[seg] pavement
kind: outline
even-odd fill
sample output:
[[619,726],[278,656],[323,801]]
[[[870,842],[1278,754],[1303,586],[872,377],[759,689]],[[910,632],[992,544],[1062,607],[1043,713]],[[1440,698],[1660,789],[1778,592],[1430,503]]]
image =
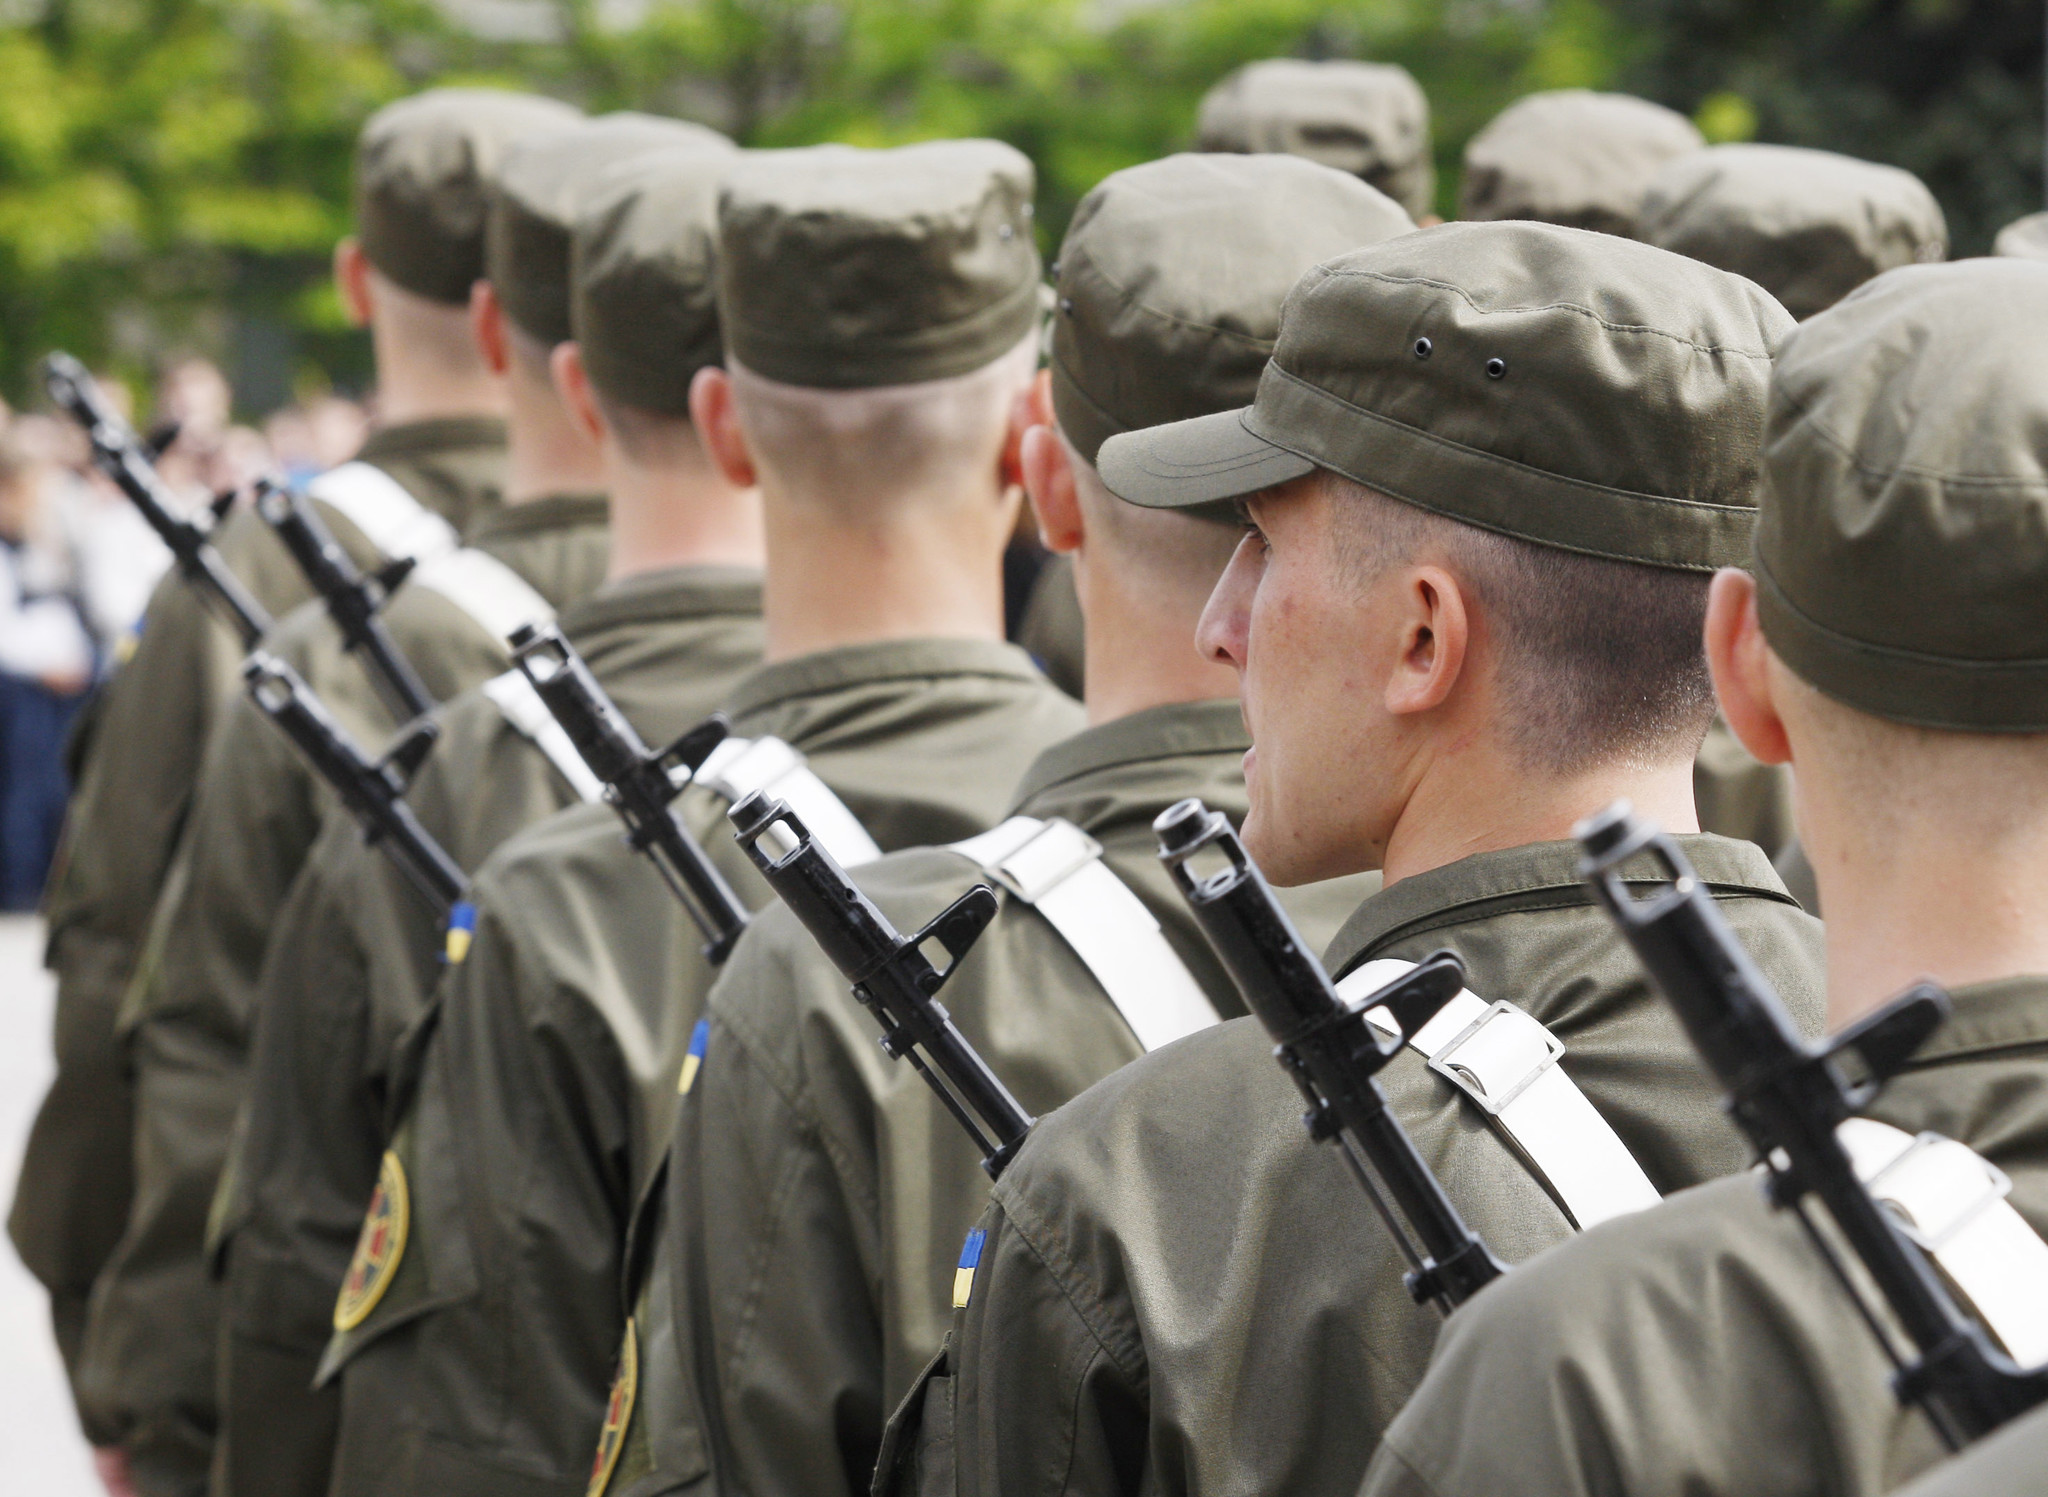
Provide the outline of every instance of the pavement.
[[[0,1490],[44,1497],[94,1497],[102,1491],[91,1470],[90,1453],[78,1427],[49,1325],[45,1295],[14,1254],[11,1243],[0,1244]],[[0,1209],[11,1202],[30,1125],[52,1075],[51,1028],[55,982],[41,966],[42,922],[25,916],[0,916]]]

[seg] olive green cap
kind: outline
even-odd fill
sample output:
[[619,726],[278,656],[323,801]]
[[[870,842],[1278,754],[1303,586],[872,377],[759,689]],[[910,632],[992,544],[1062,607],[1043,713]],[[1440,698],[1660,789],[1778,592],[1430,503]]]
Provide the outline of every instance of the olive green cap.
[[1997,256],[2041,260],[2048,260],[2048,211],[2027,215],[2005,226],[1994,239],[1993,254]]
[[529,94],[483,89],[435,89],[392,103],[373,113],[358,136],[353,173],[353,207],[358,236],[366,258],[381,274],[405,290],[443,304],[466,304],[474,282],[483,276],[486,209],[497,172],[508,150],[521,140],[574,126],[583,116],[570,105]]
[[1278,341],[1251,407],[1112,438],[1102,446],[1098,469],[1110,490],[1141,506],[1180,507],[1238,497],[1325,467],[1389,496],[1458,521],[1570,551],[1680,570],[1708,570],[1748,559],[1771,356],[1793,321],[1753,283],[1680,256],[1614,236],[1519,221],[1441,225],[1342,256],[1308,272],[1286,299]]
[[1241,66],[1209,90],[1201,102],[1197,128],[1197,148],[1204,152],[1293,154],[1351,174],[1386,193],[1414,216],[1432,211],[1434,184],[1428,100],[1411,73],[1398,65],[1345,61],[1271,59]]
[[600,394],[630,407],[675,416],[687,415],[690,384],[698,369],[721,362],[723,352],[716,307],[715,254],[718,192],[736,157],[729,153],[682,147],[644,153],[605,169],[592,185],[574,232],[571,261],[571,323],[587,372]]
[[1658,173],[1645,196],[1637,235],[1643,240],[1745,276],[1765,287],[1798,319],[1811,317],[1885,269],[1944,259],[1948,240],[1942,211],[1925,185],[1907,171],[1830,152],[1774,145],[1730,145],[1710,148],[1670,162]]
[[1402,207],[1354,176],[1292,156],[1182,154],[1116,172],[1087,194],[1073,216],[1055,268],[1057,298],[1050,357],[1052,399],[1061,431],[1092,464],[1104,440],[1118,433],[1240,407],[1250,403],[1279,329],[1281,305],[1300,275],[1326,258],[1414,230]]
[[1471,220],[1527,219],[1633,237],[1640,204],[1651,180],[1669,160],[1704,148],[1704,139],[1689,120],[1668,108],[1631,96],[1572,89],[1530,94],[1503,110],[1465,148],[1460,213]]
[[1760,621],[1770,645],[1792,670],[1826,694],[1877,716],[1941,729],[2048,732],[2048,444],[2048,355],[2039,333],[2048,322],[2048,266],[2017,259],[1985,259],[1894,270],[1802,326],[1783,349],[1774,378],[1765,446],[1765,483],[1754,558]]
[[748,370],[782,383],[815,388],[863,388],[918,383],[970,373],[1020,345],[1036,325],[1040,303],[1040,263],[1031,227],[1034,174],[1030,161],[1008,145],[988,140],[949,140],[883,150],[831,145],[750,155],[728,180],[719,210],[719,311],[731,358]]
[[551,346],[572,337],[569,282],[571,243],[576,220],[595,179],[609,166],[649,151],[685,147],[731,155],[736,149],[726,137],[707,127],[664,117],[622,111],[583,121],[573,128],[524,144],[509,154],[500,171],[486,228],[486,272],[509,318],[527,334]]

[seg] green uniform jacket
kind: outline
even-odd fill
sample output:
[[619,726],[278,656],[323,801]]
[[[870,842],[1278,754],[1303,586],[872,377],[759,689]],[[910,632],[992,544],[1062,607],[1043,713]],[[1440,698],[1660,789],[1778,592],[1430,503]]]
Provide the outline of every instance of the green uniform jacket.
[[1993,1433],[1900,1493],[1900,1497],[2038,1497],[2048,1468],[2048,1409],[2040,1409]]
[[[651,867],[625,847],[608,808],[569,810],[508,842],[476,879],[477,936],[468,959],[448,975],[414,1106],[392,1147],[409,1189],[409,1240],[375,1309],[330,1346],[325,1371],[341,1370],[343,1412],[334,1497],[433,1492],[438,1496],[583,1492],[624,1320],[621,1259],[629,1215],[670,1134],[683,1055],[713,975],[699,953],[700,937]],[[883,848],[974,834],[996,820],[1015,781],[1039,749],[1079,728],[1080,712],[1011,645],[943,639],[854,646],[761,667],[729,699],[736,734],[778,736],[799,749]],[[684,818],[755,908],[769,897],[757,877],[741,878],[721,796],[697,787],[681,802]]]
[[[1451,1322],[1417,1398],[1393,1426],[1366,1488],[1373,1494],[1624,1493],[1634,1497],[1876,1497],[1933,1465],[1944,1451],[1922,1415],[1900,1408],[1889,1388],[1890,1364],[1793,1216],[1771,1212],[1753,1175],[1690,1190],[1652,1211],[1604,1225],[1494,1286]],[[1954,1016],[1865,1112],[1912,1134],[1929,1129],[1968,1144],[2012,1178],[2011,1203],[2037,1232],[2048,1226],[2048,978],[2033,975],[1957,989]]]
[[[383,1150],[392,1050],[423,1008],[441,970],[445,936],[439,918],[381,851],[364,843],[352,818],[330,812],[275,927],[259,987],[247,1098],[215,1218],[225,1262],[226,1325],[223,1336],[221,1477],[214,1494],[325,1497],[339,1392],[313,1390],[312,1382]],[[759,573],[729,567],[684,567],[611,581],[561,614],[560,625],[645,741],[664,745],[720,705],[741,676],[759,662],[762,638]],[[474,688],[436,712],[442,735],[407,798],[425,828],[463,868],[474,870],[513,833],[577,801],[574,788],[484,691]]]
[[[690,1349],[719,1489],[731,1492],[865,1493],[887,1413],[937,1349],[948,1326],[959,1244],[986,1204],[990,1182],[970,1141],[915,1071],[879,1050],[877,1025],[797,920],[778,904],[743,939],[710,997],[708,1048],[676,1128],[667,1219],[680,1246],[655,1250],[653,1273],[680,1272],[681,1323],[672,1343]],[[1241,763],[1249,742],[1236,701],[1161,706],[1087,731],[1044,752],[1021,782],[1014,814],[1070,820],[1103,845],[1105,863],[1143,902],[1221,1016],[1245,1011],[1158,859],[1151,821],[1175,801],[1194,795],[1241,821],[1247,806]],[[1080,958],[1037,909],[1005,893],[1001,912],[948,980],[941,999],[970,1041],[1029,1112],[1048,1111],[1142,1053],[1140,1042]],[[985,876],[962,853],[925,847],[856,870],[856,881],[903,930],[916,930]],[[1377,878],[1317,886],[1290,901],[1319,949]],[[650,1426],[679,1416],[648,1407]]]
[[[179,575],[162,579],[149,604],[137,649],[106,687],[93,747],[68,809],[63,845],[44,904],[50,932],[47,961],[58,977],[55,1044],[58,1072],[32,1130],[8,1224],[25,1264],[51,1292],[59,1344],[74,1375],[90,1287],[123,1232],[132,1193],[133,1093],[115,1022],[188,809],[204,747],[220,705],[239,689],[240,642]],[[419,501],[461,529],[498,505],[504,459],[504,424],[494,419],[450,419],[390,428],[373,434],[357,456],[392,476]],[[214,537],[222,557],[273,617],[281,618],[312,596],[303,576],[267,523],[247,509],[235,513]],[[375,566],[385,560],[344,516],[322,504],[323,519],[360,566]],[[113,1433],[87,1420],[91,1438],[104,1443]]]
[[[1440,1322],[1408,1299],[1395,1247],[1333,1148],[1305,1137],[1301,1099],[1256,1021],[1242,1018],[1129,1065],[1044,1120],[996,1187],[949,1382],[922,1389],[923,1442],[912,1489],[982,1493],[1265,1493],[1354,1495],[1380,1433],[1421,1377]],[[1567,1046],[1561,1064],[1622,1138],[1660,1191],[1740,1169],[1746,1153],[1682,1034],[1576,873],[1577,847],[1560,841],[1477,855],[1407,879],[1366,901],[1329,949],[1333,975],[1378,957],[1416,959],[1445,946],[1463,957],[1475,995],[1521,1005]],[[1517,1262],[1569,1235],[1567,1220],[1465,1098],[1409,1050],[1381,1074],[1396,1111],[1467,1220],[1502,1258]],[[1758,848],[1696,835],[1681,840],[1722,909],[1803,1020],[1817,1023],[1823,997],[1820,927],[1788,901]]]
[[[136,1076],[135,1199],[124,1237],[95,1285],[79,1379],[80,1398],[128,1447],[146,1492],[179,1493],[202,1481],[216,1422],[214,1376],[219,1297],[202,1255],[207,1217],[240,1098],[257,981],[269,932],[331,800],[286,740],[244,696],[236,697],[214,731],[182,847],[123,1011]],[[589,594],[603,577],[607,550],[603,499],[564,497],[500,508],[473,526],[472,543],[512,568],[556,608]],[[383,614],[395,641],[439,700],[506,669],[506,649],[447,597],[420,585],[401,588]],[[291,662],[362,747],[373,750],[394,724],[318,603],[290,615],[266,639],[266,648]]]

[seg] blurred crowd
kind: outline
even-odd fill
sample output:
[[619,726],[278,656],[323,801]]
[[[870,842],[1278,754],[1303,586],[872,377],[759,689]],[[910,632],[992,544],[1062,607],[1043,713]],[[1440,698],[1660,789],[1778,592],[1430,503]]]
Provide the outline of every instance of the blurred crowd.
[[[84,432],[61,416],[10,411],[0,403],[0,910],[27,910],[37,903],[56,842],[67,790],[64,748],[67,733],[94,686],[120,658],[135,634],[155,584],[170,562],[169,552],[118,490],[93,468]],[[175,434],[159,458],[158,473],[193,512],[223,493],[244,494],[261,475],[297,482],[350,457],[362,440],[368,418],[359,403],[328,395],[274,413],[260,429],[233,422],[233,389],[218,367],[201,357],[167,363],[152,394],[144,430]],[[128,415],[127,386],[108,377],[101,388]]]

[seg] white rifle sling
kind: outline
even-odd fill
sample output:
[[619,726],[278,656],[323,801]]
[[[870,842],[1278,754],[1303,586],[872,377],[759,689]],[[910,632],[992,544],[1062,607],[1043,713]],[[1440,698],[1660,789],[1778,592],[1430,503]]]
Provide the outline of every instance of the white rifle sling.
[[390,475],[367,462],[347,462],[309,481],[306,492],[342,515],[389,560],[409,557],[422,562],[458,549],[460,537],[446,519],[424,506]]
[[1155,917],[1102,860],[1100,844],[1069,822],[1019,816],[951,848],[979,866],[985,875],[1042,914],[1093,974],[1147,1052],[1220,1022],[1214,1006],[1166,939]]
[[506,721],[537,747],[585,803],[594,803],[603,800],[605,786],[589,768],[567,734],[522,672],[513,670],[484,682],[482,692],[496,705]]
[[[1557,1063],[1566,1048],[1540,1022],[1511,1003],[1488,1003],[1464,989],[1409,1041],[1433,1069],[1479,1106],[1563,1205],[1579,1229],[1655,1205],[1661,1197],[1618,1135]],[[1386,959],[1365,963],[1337,984],[1338,993],[1353,1005],[1414,968],[1410,962]],[[1394,1032],[1391,1020],[1373,1020],[1381,1030]]]
[[554,608],[512,568],[485,552],[466,547],[423,562],[413,574],[412,585],[427,588],[454,603],[501,646],[520,627],[552,621]]
[[1905,1230],[1933,1259],[2020,1365],[2031,1368],[2048,1362],[2048,1246],[2006,1198],[2011,1188],[2009,1177],[1966,1145],[1931,1131],[1916,1136],[1874,1119],[1852,1118],[1840,1125],[1836,1133],[1868,1191],[1890,1209]]
[[753,740],[728,737],[715,748],[693,777],[734,803],[756,790],[785,801],[841,867],[851,868],[877,859],[883,854],[856,817],[808,765],[803,755],[778,737],[766,736]]

